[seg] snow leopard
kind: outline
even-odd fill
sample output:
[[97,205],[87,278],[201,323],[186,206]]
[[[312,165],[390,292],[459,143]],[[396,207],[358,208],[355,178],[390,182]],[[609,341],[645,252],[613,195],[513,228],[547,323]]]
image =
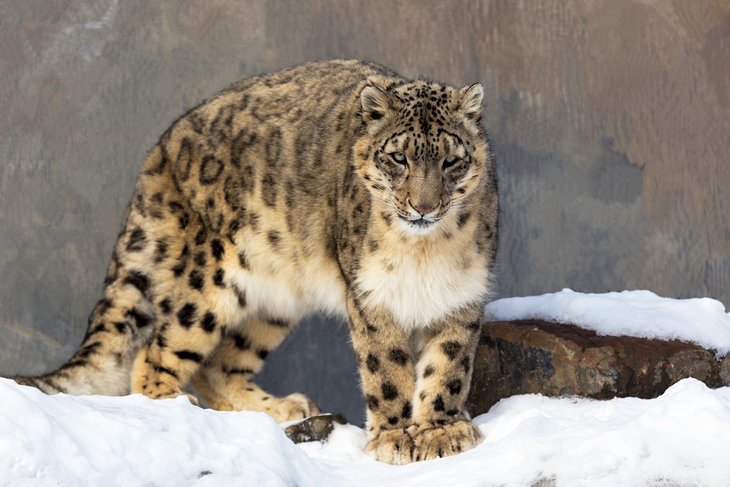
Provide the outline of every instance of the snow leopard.
[[319,413],[315,403],[300,393],[276,398],[252,382],[268,354],[278,346],[304,316],[317,312],[343,317],[347,321],[366,406],[367,453],[379,460],[397,465],[451,455],[475,447],[483,438],[465,409],[484,306],[490,296],[497,242],[498,197],[494,161],[482,122],[483,88],[479,83],[460,88],[426,79],[409,80],[382,66],[352,59],[309,63],[239,81],[197,105],[174,122],[147,154],[108,266],[101,297],[91,313],[80,348],[61,368],[41,376],[15,379],[49,393],[124,395],[137,392],[154,399],[178,397],[192,388],[191,402],[199,398],[214,409],[264,411],[280,423]]

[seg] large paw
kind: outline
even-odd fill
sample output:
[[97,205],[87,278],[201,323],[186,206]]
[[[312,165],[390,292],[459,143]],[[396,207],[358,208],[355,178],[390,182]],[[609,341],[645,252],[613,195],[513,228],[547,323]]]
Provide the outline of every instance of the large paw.
[[191,394],[187,393],[179,388],[175,389],[171,386],[167,388],[159,389],[149,388],[147,389],[151,392],[143,391],[144,394],[153,399],[169,399],[176,398],[182,396],[186,397],[192,405],[199,406],[199,402],[197,397]]
[[198,405],[198,401],[196,397],[185,392],[180,385],[179,381],[173,378],[164,375],[153,379],[146,375],[133,378],[132,389],[132,393],[141,393],[152,399],[164,399],[175,398],[179,396],[187,396],[192,404]]
[[282,398],[271,397],[261,402],[262,407],[262,411],[270,415],[277,423],[281,423],[306,418],[320,413],[319,409],[313,401],[304,395],[299,393],[294,393]]
[[481,432],[471,422],[463,420],[440,426],[430,423],[418,425],[413,425],[407,429],[415,442],[414,461],[420,461],[449,456],[471,449],[478,445],[483,439]]
[[412,462],[415,446],[414,441],[410,434],[404,429],[395,429],[391,430],[383,430],[376,436],[369,441],[365,450],[367,454],[379,461],[396,465],[404,465]]

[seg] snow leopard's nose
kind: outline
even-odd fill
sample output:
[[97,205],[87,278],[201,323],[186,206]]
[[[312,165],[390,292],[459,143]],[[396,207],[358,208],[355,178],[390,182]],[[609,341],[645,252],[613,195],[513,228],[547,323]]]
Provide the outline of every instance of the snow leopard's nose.
[[409,205],[413,208],[422,216],[423,216],[433,211],[436,207],[432,203],[424,202],[420,202],[415,204],[409,200]]

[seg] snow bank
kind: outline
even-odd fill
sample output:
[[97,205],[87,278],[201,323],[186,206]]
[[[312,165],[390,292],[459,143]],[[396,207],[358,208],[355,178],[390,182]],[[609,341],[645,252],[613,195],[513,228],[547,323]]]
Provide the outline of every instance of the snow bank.
[[499,299],[486,306],[487,319],[500,320],[538,319],[563,323],[577,324],[584,328],[591,329],[602,335],[619,336],[630,336],[646,338],[674,339],[697,344],[708,349],[715,350],[720,357],[730,352],[730,313],[726,313],[724,304],[711,298],[679,299],[663,298],[649,291],[628,291],[599,294],[586,294],[564,289],[560,292],[535,296]]
[[603,402],[579,399],[553,399],[535,395],[517,396],[501,401],[489,413],[474,419],[487,438],[477,449],[452,457],[398,467],[377,463],[362,453],[366,433],[355,426],[337,426],[329,442],[294,445],[286,439],[280,427],[264,414],[245,412],[222,412],[199,409],[183,399],[153,401],[138,395],[121,397],[46,395],[3,378],[0,382],[0,485],[127,485],[349,486],[500,485],[528,485],[540,479],[554,479],[557,486],[675,485],[727,486],[730,482],[730,464],[727,460],[727,440],[730,436],[730,388],[711,390],[692,378],[679,382],[655,400],[617,399]]
[[20,386],[7,379],[0,379],[0,485],[91,485],[106,486],[220,484],[255,485],[313,485],[305,480],[322,476],[315,464],[293,444],[287,441],[277,424],[266,414],[249,412],[231,413],[206,410],[194,406],[185,398],[154,401],[140,395],[122,397],[46,395],[30,387]]

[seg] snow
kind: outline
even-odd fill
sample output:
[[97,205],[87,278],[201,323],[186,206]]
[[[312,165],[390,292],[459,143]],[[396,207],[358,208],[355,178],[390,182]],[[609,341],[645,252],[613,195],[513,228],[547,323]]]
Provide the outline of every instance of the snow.
[[377,462],[364,455],[365,431],[352,425],[336,426],[328,443],[292,444],[268,415],[249,412],[221,412],[196,408],[184,398],[154,401],[139,395],[121,397],[45,395],[36,390],[0,378],[0,485],[25,486],[134,485],[368,486],[458,485],[462,486],[529,485],[540,480],[559,486],[598,486],[685,485],[726,486],[730,481],[730,464],[727,460],[727,440],[730,436],[730,387],[712,390],[694,379],[684,379],[653,400],[629,398],[600,401],[571,398],[558,399],[532,395],[515,396],[498,402],[490,412],[474,419],[487,439],[476,448],[456,456],[397,467]]
[[730,316],[721,302],[710,298],[679,299],[665,298],[645,290],[587,294],[565,289],[559,292],[537,296],[508,298],[497,300],[486,306],[487,319],[500,320],[539,319],[563,323],[575,324],[594,331],[601,335],[618,336],[630,336],[646,338],[674,339],[697,344],[707,349],[716,350],[718,357],[730,353]]
[[[486,414],[473,419],[487,438],[479,447],[456,456],[397,467],[374,461],[363,453],[367,434],[353,425],[337,425],[327,443],[292,444],[274,421],[262,413],[213,411],[195,407],[185,398],[154,401],[140,395],[121,397],[50,395],[0,378],[0,486],[152,485],[339,486],[414,486],[418,485],[499,486],[547,485],[566,486],[672,486],[679,485],[730,486],[730,464],[727,460],[727,445],[730,434],[730,387],[711,390],[695,379],[686,379],[670,387],[662,396],[649,400],[626,398],[604,401],[524,395],[503,399]],[[567,289],[557,293],[533,297],[504,299],[491,303],[486,310],[492,319],[507,320],[533,318],[580,324],[601,334],[683,339],[726,354],[730,349],[730,318],[721,303],[711,299],[665,299],[647,291],[583,295]]]

